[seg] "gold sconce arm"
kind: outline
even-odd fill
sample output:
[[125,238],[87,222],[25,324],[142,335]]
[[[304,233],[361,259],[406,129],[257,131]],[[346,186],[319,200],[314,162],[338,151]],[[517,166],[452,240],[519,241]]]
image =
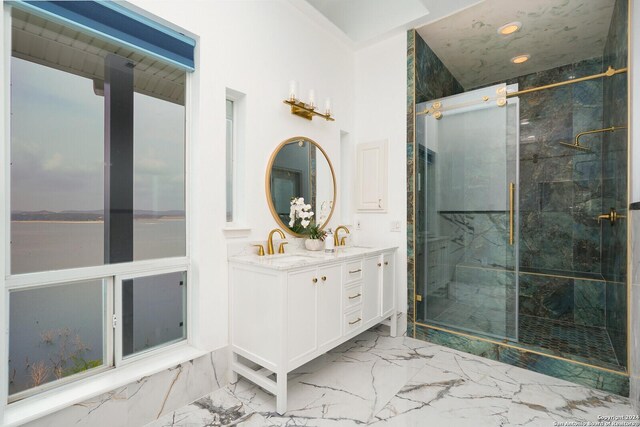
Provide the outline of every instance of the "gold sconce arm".
[[304,118],[308,120],[312,120],[314,116],[317,116],[323,118],[327,121],[336,121],[331,115],[330,110],[323,114],[315,110],[315,107],[302,101],[296,100],[284,100],[283,102],[291,107],[291,114],[297,115]]

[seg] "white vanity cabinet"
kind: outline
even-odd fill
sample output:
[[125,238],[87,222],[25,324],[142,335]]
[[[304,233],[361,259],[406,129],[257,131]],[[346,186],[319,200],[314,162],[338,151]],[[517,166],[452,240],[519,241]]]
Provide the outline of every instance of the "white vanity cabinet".
[[341,287],[341,265],[328,265],[320,267],[291,272],[287,276],[287,293],[287,346],[288,364],[294,365],[304,363],[308,360],[308,356],[315,353],[319,350],[323,352],[331,348],[342,336],[340,303],[342,298]]
[[287,256],[276,255],[271,257],[244,256],[230,257],[229,262],[230,308],[230,341],[233,381],[239,374],[277,396],[277,413],[286,412],[287,390],[287,374],[301,365],[328,351],[352,337],[387,319],[391,321],[391,332],[395,337],[396,315],[394,273],[395,248],[383,249],[353,248],[343,253],[328,255],[321,254],[289,255],[292,262],[287,264]]

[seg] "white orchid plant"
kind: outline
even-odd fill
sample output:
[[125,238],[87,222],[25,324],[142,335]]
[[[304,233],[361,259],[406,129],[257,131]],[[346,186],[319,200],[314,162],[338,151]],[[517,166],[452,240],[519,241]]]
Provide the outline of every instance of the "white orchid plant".
[[308,227],[312,220],[314,213],[311,209],[312,208],[310,204],[306,204],[303,197],[295,197],[291,199],[290,206],[290,216],[289,226],[291,230],[297,233],[303,234],[304,230]]

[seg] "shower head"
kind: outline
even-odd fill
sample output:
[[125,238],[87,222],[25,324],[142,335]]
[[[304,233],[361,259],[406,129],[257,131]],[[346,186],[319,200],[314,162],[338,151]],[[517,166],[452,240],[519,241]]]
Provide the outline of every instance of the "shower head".
[[628,128],[625,126],[610,126],[612,127],[590,130],[581,132],[576,135],[573,143],[561,142],[558,143],[578,150],[586,152],[593,152],[592,150],[586,147],[580,145],[580,138],[587,135],[605,132],[611,132]]
[[574,149],[580,150],[586,152],[592,152],[592,150],[586,147],[582,146],[578,143],[570,143],[564,142],[560,142],[558,143]]

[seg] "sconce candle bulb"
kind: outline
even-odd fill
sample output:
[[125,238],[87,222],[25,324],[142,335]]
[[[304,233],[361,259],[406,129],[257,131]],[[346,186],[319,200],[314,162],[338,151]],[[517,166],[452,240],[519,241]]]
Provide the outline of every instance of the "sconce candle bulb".
[[292,79],[289,83],[289,100],[294,101],[297,99],[298,87],[298,82]]
[[330,98],[326,98],[325,103],[325,114],[330,115],[331,113],[331,100]]
[[315,103],[315,91],[312,89],[310,89],[308,99],[309,97],[309,104],[311,108],[315,108],[316,104]]

